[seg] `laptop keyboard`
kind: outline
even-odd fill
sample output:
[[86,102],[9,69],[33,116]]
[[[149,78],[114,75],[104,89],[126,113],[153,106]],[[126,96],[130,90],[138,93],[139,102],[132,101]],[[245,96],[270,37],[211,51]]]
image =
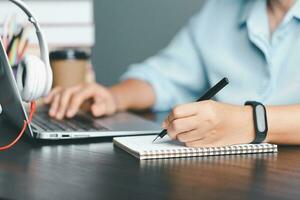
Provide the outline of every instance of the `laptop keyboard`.
[[74,131],[78,132],[79,131],[99,131],[108,130],[107,128],[96,122],[90,117],[82,115],[78,115],[71,119],[57,120],[50,117],[49,117],[47,112],[38,112],[34,115],[32,123],[34,129],[36,124],[37,126],[45,131],[49,131],[53,132],[60,131],[70,131],[68,132]]

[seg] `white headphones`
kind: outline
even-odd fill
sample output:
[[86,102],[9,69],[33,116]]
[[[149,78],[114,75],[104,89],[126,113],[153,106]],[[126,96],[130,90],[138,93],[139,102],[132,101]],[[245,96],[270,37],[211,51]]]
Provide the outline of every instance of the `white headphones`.
[[34,16],[30,10],[25,3],[19,0],[9,0],[20,8],[25,12],[28,17],[29,22],[31,22],[35,27],[40,49],[41,58],[31,55],[25,57],[20,63],[18,67],[16,78],[17,85],[21,95],[22,99],[27,102],[30,102],[39,98],[47,95],[51,89],[53,78],[52,71],[50,65],[49,56],[49,52],[47,44],[42,32],[39,24]]

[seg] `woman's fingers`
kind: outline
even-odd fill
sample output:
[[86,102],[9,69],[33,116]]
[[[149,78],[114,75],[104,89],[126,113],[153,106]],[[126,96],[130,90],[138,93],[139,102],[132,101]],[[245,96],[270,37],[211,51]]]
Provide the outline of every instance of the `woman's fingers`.
[[98,117],[106,114],[107,110],[107,107],[105,103],[103,102],[97,102],[99,103],[94,103],[91,107],[91,111],[93,115],[93,116]]
[[50,104],[49,114],[51,117],[55,117],[57,113],[58,108],[61,96],[61,95],[60,93],[56,93],[58,94],[54,95],[51,105]]
[[163,125],[167,127],[172,121],[176,119],[183,118],[195,115],[197,114],[197,106],[198,108],[197,102],[193,103],[192,103],[180,105],[175,107],[164,121]]
[[197,116],[190,116],[192,117],[187,117],[173,120],[173,121],[169,123],[168,128],[167,127],[168,134],[172,139],[176,139],[177,135],[181,133],[187,132],[192,130],[197,129],[199,122],[199,121],[197,118]]
[[53,101],[55,96],[62,91],[62,88],[61,87],[57,87],[53,89],[52,89],[48,95],[44,98],[44,103],[49,104]]
[[68,110],[70,100],[73,94],[81,89],[80,85],[69,89],[67,89],[63,91],[60,99],[60,103],[58,108],[57,111],[56,118],[59,119],[63,119],[66,113],[67,108]]
[[[75,92],[71,98],[70,103],[70,105],[67,111],[67,117],[73,117],[77,112],[84,101],[91,98],[95,99],[100,99],[101,97],[100,93],[96,90],[98,89],[91,86],[89,87],[87,87],[76,92]],[[98,101],[100,100],[96,100]]]
[[58,119],[63,119],[65,116],[69,118],[73,117],[78,111],[83,103],[87,100],[91,99],[93,102],[90,108],[94,116],[99,116],[108,114],[113,114],[116,110],[116,106],[113,98],[111,94],[108,89],[100,85],[94,83],[92,84],[87,84],[70,88],[65,89],[61,88],[56,88],[52,90],[45,100],[45,103],[51,104],[50,106],[49,115]]
[[199,140],[201,140],[208,136],[212,136],[214,134],[213,131],[205,130],[204,129],[201,133],[198,129],[196,129],[186,132],[178,134],[176,137],[179,141],[184,143],[193,142]]

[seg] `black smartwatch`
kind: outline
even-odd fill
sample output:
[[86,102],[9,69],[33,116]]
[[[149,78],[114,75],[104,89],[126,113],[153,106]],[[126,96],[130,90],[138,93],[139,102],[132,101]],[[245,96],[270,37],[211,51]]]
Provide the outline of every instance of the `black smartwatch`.
[[268,130],[267,117],[266,110],[265,106],[261,103],[253,101],[248,101],[244,104],[246,105],[250,105],[253,109],[253,114],[254,124],[256,135],[254,141],[251,143],[255,144],[262,143],[265,139],[267,135]]

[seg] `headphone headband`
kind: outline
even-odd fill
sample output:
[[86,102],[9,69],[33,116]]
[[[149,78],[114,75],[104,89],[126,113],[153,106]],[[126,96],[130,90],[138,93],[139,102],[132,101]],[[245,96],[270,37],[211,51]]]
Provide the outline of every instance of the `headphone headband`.
[[22,10],[23,10],[26,15],[28,16],[28,20],[32,23],[36,30],[36,33],[38,40],[40,50],[41,58],[45,64],[48,76],[47,77],[48,80],[47,81],[46,91],[44,92],[44,96],[45,95],[50,91],[52,84],[53,77],[50,65],[49,54],[48,46],[42,31],[38,22],[36,19],[35,15],[33,13],[28,7],[25,3],[20,0],[8,0],[10,1],[16,5]]

